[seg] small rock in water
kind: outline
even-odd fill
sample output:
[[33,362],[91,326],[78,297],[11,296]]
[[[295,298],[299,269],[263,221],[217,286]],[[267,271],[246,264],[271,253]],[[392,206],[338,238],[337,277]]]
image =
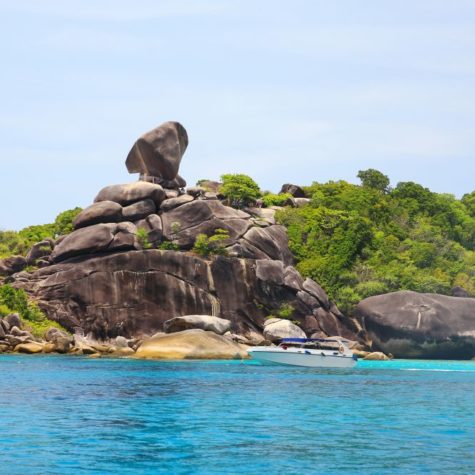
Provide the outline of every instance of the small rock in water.
[[381,352],[373,352],[368,354],[362,359],[366,360],[381,361],[391,360],[390,359],[388,356]]
[[41,353],[43,350],[43,345],[39,343],[33,342],[29,343],[24,343],[17,345],[14,349],[15,353],[16,352],[31,354]]

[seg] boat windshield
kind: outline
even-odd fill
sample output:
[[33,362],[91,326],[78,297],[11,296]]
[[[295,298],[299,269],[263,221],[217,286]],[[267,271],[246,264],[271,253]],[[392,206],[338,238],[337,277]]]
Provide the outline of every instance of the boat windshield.
[[309,341],[305,342],[291,341],[287,341],[283,340],[279,346],[284,347],[289,347],[309,349],[327,350],[334,351],[339,351],[340,347],[343,347],[342,343],[335,341],[327,341],[329,342],[321,341]]

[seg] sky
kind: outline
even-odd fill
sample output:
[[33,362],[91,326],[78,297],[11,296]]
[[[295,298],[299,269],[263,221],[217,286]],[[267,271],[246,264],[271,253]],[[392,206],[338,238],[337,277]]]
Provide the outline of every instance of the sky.
[[59,212],[77,206],[89,206],[102,186],[135,181],[137,176],[128,174],[124,163],[128,152],[139,135],[170,119],[180,121],[187,130],[190,142],[179,171],[191,186],[200,178],[217,179],[224,173],[244,173],[253,177],[263,189],[278,192],[283,183],[307,184],[342,179],[358,184],[357,171],[373,167],[388,175],[394,185],[401,181],[415,181],[435,191],[460,195],[475,190],[475,6],[474,0],[296,0],[290,1],[272,0],[41,0],[0,0],[0,229],[17,229],[34,224],[51,223]]

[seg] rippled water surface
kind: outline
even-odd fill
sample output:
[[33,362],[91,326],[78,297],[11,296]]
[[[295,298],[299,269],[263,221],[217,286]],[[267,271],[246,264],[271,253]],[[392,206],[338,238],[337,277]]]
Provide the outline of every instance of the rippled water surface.
[[475,362],[437,362],[417,361],[361,362],[353,370],[322,370],[260,365],[247,362],[160,362],[119,359],[111,360],[56,356],[7,356],[0,356],[0,472],[6,474],[75,474],[79,473],[166,474],[255,474],[348,473],[369,474],[418,473],[475,474]]

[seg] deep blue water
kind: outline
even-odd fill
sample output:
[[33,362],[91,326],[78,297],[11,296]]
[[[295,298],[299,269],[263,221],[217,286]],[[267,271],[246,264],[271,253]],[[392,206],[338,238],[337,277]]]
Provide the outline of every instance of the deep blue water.
[[159,362],[121,359],[99,360],[77,357],[0,355],[0,474],[47,474],[108,473],[132,474],[269,474],[335,473],[375,474],[416,473],[475,474],[475,362],[440,362],[418,361],[362,362],[353,370],[320,370],[259,365],[247,362]]

